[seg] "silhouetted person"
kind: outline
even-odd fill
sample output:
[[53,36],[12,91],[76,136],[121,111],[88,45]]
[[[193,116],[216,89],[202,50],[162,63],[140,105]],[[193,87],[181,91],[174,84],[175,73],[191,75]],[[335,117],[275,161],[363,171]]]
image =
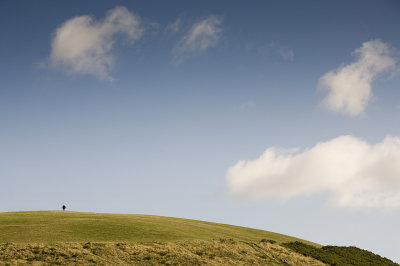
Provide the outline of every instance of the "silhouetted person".
[[64,204],[62,207],[63,211],[65,211],[66,207]]

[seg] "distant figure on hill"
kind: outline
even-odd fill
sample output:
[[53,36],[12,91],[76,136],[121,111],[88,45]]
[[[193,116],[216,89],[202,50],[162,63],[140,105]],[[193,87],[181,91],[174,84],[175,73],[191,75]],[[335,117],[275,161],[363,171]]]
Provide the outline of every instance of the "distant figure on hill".
[[64,204],[62,207],[63,211],[65,211],[66,207]]

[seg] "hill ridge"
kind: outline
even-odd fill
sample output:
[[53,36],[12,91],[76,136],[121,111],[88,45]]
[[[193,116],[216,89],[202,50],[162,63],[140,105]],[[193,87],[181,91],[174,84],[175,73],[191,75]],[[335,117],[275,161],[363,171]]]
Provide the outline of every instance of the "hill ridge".
[[[95,213],[91,212],[57,211],[22,211],[20,212],[4,212],[0,213],[0,235],[0,242],[10,242],[25,243],[33,242],[57,242],[57,236],[61,238],[63,242],[69,241],[73,242],[88,241],[107,241],[111,239],[116,239],[116,241],[130,241],[141,242],[152,241],[156,236],[158,241],[185,240],[195,239],[196,240],[211,240],[217,238],[236,238],[239,240],[245,240],[258,241],[264,238],[270,239],[280,243],[294,241],[300,241],[309,244],[319,246],[318,244],[298,238],[254,228],[182,218],[155,215],[133,214]],[[22,224],[29,225],[29,232],[20,227],[16,231],[9,225]],[[38,234],[31,233],[33,228]],[[45,231],[42,226],[46,225]],[[7,230],[4,226],[8,226]],[[122,227],[124,231],[120,230]]]

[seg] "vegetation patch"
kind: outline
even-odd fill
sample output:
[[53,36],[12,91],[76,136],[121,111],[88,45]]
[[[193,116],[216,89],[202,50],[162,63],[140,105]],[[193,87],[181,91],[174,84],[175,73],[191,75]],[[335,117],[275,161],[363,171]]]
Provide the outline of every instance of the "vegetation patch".
[[297,242],[284,243],[282,245],[293,250],[294,251],[306,256],[312,257],[325,263],[331,265],[345,266],[350,265],[361,265],[359,266],[371,265],[390,266],[399,265],[388,259],[380,256],[368,251],[355,247],[326,246],[319,248],[296,241]]

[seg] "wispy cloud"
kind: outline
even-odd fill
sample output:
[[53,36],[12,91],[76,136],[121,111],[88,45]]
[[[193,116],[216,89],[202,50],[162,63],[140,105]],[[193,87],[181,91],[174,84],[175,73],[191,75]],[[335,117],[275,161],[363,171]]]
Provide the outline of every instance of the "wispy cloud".
[[356,61],[350,64],[339,67],[336,71],[331,71],[322,76],[319,81],[319,87],[324,88],[328,90],[328,94],[323,101],[323,105],[331,110],[341,112],[348,115],[353,116],[359,115],[363,112],[370,100],[372,95],[371,83],[379,74],[388,70],[394,70],[396,61],[391,56],[391,52],[388,45],[379,40],[374,40],[363,43],[361,47],[355,50],[354,53],[357,57]]
[[293,49],[286,45],[279,44],[279,43],[275,41],[271,41],[271,42],[265,45],[261,45],[248,44],[246,48],[250,50],[254,51],[263,56],[267,56],[271,54],[276,54],[280,56],[283,60],[288,61],[294,61],[295,57],[295,54]]
[[173,63],[181,63],[188,58],[215,46],[219,43],[222,31],[221,27],[222,19],[214,15],[211,15],[206,18],[195,23],[181,39],[173,48]]
[[169,23],[166,28],[166,31],[173,32],[171,33],[176,33],[180,31],[182,26],[182,20],[183,19],[179,18],[177,19],[173,22]]
[[273,148],[268,148],[258,159],[251,161],[239,161],[227,171],[226,180],[231,192],[237,195],[243,195],[258,198],[262,197],[279,198],[289,198],[299,196],[308,196],[324,192],[330,193],[332,203],[336,206],[365,209],[381,208],[390,209],[400,209],[400,137],[387,137],[380,143],[372,145],[352,136],[342,136],[325,142],[317,143],[313,148],[301,151],[295,149],[287,151]]
[[294,59],[294,51],[290,48],[286,46],[280,46],[277,51],[284,60],[289,61],[293,61]]
[[124,34],[132,44],[142,37],[143,28],[139,17],[131,13],[124,7],[118,6],[108,12],[107,16],[103,20],[99,21],[88,15],[80,16],[69,19],[56,30],[52,43],[52,48],[50,56],[50,62],[51,66],[56,67],[71,73],[95,75],[101,79],[112,79],[109,72],[114,63],[114,58],[111,52],[115,41],[117,34]]

